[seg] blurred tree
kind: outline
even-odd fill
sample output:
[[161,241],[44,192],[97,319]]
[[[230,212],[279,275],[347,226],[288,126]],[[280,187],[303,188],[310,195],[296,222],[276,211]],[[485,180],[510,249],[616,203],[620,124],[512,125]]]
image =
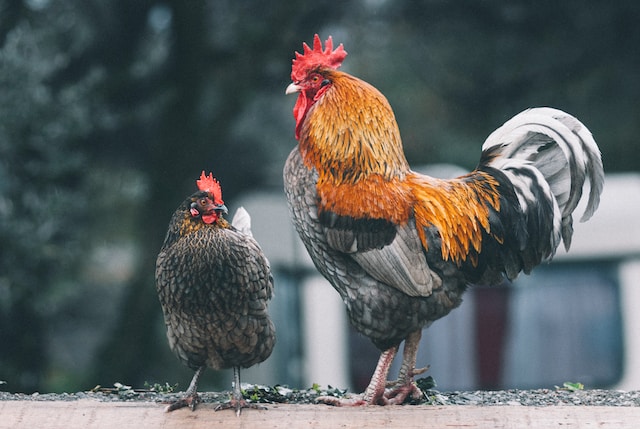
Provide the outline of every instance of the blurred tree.
[[0,53],[0,187],[0,241],[3,247],[0,264],[0,380],[11,380],[11,389],[31,391],[41,386],[47,369],[47,330],[49,322],[60,314],[60,297],[66,294],[65,290],[77,284],[72,276],[82,252],[88,206],[87,189],[84,173],[86,154],[80,143],[91,129],[91,121],[83,101],[91,91],[95,83],[91,75],[53,92],[45,82],[64,65],[66,58],[58,52],[49,50],[47,40],[57,35],[59,22],[53,22],[47,27],[35,29],[23,21],[4,36],[4,44]]

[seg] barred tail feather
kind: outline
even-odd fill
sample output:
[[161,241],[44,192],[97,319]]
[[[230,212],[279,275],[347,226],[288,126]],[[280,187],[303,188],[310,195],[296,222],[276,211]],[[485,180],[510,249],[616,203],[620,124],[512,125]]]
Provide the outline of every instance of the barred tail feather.
[[598,207],[604,183],[604,171],[600,151],[591,133],[586,126],[574,117],[556,109],[548,108],[540,108],[550,112],[558,120],[565,124],[579,139],[586,159],[585,168],[589,177],[590,189],[589,199],[585,211],[579,221],[583,222],[587,221],[593,214]]
[[[483,146],[483,157],[481,164],[508,171],[522,207],[525,214],[538,203],[526,188],[533,186],[543,186],[543,195],[548,187],[553,197],[554,213],[553,232],[549,238],[553,251],[559,242],[561,236],[566,249],[570,247],[573,230],[572,215],[580,200],[587,177],[590,184],[588,203],[580,221],[586,221],[592,216],[598,206],[604,182],[604,173],[599,149],[589,130],[576,118],[560,110],[545,107],[525,110],[508,121],[489,136]],[[532,168],[538,171],[540,175],[531,172]]]

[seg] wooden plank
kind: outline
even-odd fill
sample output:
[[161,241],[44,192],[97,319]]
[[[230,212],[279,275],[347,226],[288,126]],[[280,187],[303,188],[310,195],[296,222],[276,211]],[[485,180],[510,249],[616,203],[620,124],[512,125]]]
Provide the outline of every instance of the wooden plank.
[[195,429],[219,427],[230,428],[310,428],[317,429],[332,428],[388,428],[392,427],[413,428],[545,428],[549,427],[580,428],[614,428],[637,427],[640,420],[640,407],[570,406],[533,407],[515,406],[407,406],[340,408],[323,405],[305,405],[269,404],[266,411],[245,409],[238,418],[232,410],[214,411],[212,404],[201,404],[195,412],[185,409],[165,414],[163,405],[151,402],[104,402],[88,399],[73,401],[0,401],[0,428],[23,429],[45,428],[49,429],[148,428],[178,429],[191,428]]

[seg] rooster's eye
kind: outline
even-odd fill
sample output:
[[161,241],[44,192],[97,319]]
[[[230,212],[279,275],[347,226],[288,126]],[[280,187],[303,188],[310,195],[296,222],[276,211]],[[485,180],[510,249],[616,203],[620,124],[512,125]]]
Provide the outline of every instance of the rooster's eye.
[[208,201],[204,198],[202,198],[199,200],[199,204],[202,206],[206,206],[207,202]]

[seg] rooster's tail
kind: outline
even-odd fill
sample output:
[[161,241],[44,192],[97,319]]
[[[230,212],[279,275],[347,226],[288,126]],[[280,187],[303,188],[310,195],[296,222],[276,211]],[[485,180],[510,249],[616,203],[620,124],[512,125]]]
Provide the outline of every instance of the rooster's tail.
[[[553,206],[553,222],[551,242],[551,249],[555,249],[561,238],[568,251],[573,231],[572,214],[581,198],[587,176],[590,184],[589,198],[581,221],[587,221],[598,207],[604,181],[604,173],[599,149],[588,129],[574,117],[560,110],[549,108],[534,108],[526,110],[515,116],[491,134],[484,143],[481,165],[501,170],[509,179],[513,186],[523,211],[534,216],[542,202]],[[539,201],[542,197],[547,201]]]

